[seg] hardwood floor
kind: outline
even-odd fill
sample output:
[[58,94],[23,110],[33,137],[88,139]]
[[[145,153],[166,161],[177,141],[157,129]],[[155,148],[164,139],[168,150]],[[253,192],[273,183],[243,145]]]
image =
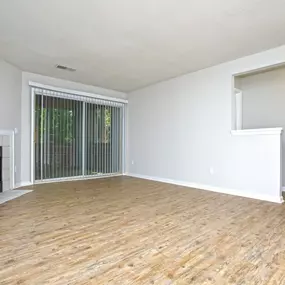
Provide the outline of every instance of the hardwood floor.
[[37,185],[32,192],[0,206],[0,285],[13,284],[40,285],[45,284],[61,285],[82,284],[114,284],[118,285],[133,284],[198,284],[239,285],[243,284],[270,285],[285,284],[285,206],[276,204],[143,180],[125,177],[117,178]]

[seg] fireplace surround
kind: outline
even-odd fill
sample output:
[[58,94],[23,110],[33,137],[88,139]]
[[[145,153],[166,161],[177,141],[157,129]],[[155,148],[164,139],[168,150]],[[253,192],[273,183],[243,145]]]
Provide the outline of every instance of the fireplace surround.
[[12,131],[1,131],[0,129],[0,192],[4,192],[9,190],[13,188],[14,186],[14,182],[13,173],[12,171],[14,167],[13,165],[14,157],[13,149],[14,141],[14,135]]

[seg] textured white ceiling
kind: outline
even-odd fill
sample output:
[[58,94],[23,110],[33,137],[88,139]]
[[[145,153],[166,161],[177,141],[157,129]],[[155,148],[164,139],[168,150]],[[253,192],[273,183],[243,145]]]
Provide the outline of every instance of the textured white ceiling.
[[[0,0],[0,56],[24,70],[122,91],[130,91],[166,79],[240,57],[285,44],[285,0],[132,0]],[[54,69],[55,64],[67,65],[78,70],[73,73]]]

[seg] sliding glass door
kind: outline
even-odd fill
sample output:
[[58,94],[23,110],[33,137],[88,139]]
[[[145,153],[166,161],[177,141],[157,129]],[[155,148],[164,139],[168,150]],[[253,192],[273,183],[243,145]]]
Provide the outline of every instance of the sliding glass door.
[[109,101],[86,98],[81,96],[75,96],[63,94],[56,94],[52,93],[52,96],[43,90],[37,90],[35,93],[35,120],[34,125],[35,145],[34,149],[35,167],[35,180],[40,181],[52,179],[57,179],[77,177],[110,175],[122,173],[123,121],[123,104]]
[[121,132],[121,108],[102,105],[96,105],[87,103],[85,107],[85,132],[86,136],[85,145],[85,162],[84,167],[86,175],[93,175],[113,173],[119,173],[122,171],[121,164],[122,163],[121,158],[122,141]]

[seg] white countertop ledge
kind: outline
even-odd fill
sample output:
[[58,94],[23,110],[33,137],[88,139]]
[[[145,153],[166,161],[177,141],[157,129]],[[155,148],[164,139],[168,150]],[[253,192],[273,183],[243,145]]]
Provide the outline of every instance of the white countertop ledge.
[[283,128],[279,127],[275,128],[268,128],[252,129],[234,130],[231,131],[231,134],[235,136],[253,135],[281,135]]

